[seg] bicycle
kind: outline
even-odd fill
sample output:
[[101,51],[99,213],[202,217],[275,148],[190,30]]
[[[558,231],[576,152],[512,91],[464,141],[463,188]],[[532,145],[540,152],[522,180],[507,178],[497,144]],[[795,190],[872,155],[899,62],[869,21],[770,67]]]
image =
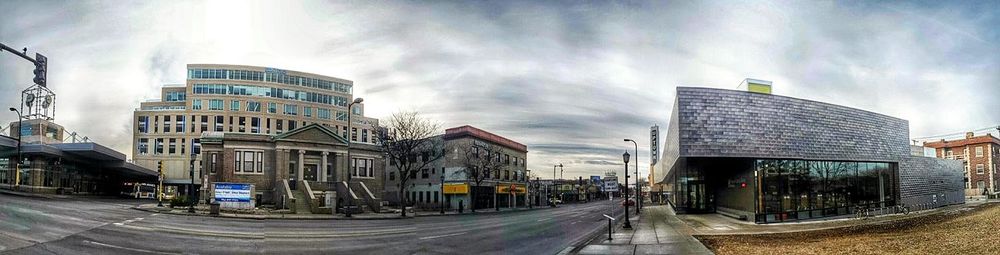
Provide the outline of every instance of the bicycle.
[[895,206],[896,212],[899,213],[906,215],[910,214],[909,213],[909,208],[904,205],[900,204]]

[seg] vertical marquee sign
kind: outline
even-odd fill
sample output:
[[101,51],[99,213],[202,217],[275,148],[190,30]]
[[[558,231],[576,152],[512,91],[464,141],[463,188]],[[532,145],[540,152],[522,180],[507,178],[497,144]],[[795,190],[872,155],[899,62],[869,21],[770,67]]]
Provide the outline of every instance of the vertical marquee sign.
[[659,126],[655,125],[651,127],[650,132],[650,146],[651,146],[650,150],[651,154],[650,159],[650,163],[651,165],[655,165],[658,161],[658,146],[659,148],[658,140]]

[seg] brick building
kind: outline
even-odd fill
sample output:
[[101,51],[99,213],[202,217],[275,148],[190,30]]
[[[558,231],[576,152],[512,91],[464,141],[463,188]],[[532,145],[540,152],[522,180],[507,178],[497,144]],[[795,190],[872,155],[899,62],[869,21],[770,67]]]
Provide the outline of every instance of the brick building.
[[960,160],[964,162],[965,179],[967,180],[965,184],[965,194],[968,196],[974,196],[981,195],[985,192],[995,193],[1000,183],[1000,172],[998,172],[998,160],[1000,160],[1000,139],[989,134],[977,136],[972,132],[968,132],[964,139],[950,140],[943,140],[932,142],[925,142],[924,147],[934,148],[936,157],[941,158]]
[[203,195],[211,200],[213,183],[229,183],[252,184],[250,205],[273,205],[277,208],[289,208],[298,213],[330,213],[335,207],[340,213],[349,204],[354,212],[379,211],[383,186],[384,159],[378,146],[356,142],[350,145],[350,162],[347,156],[347,139],[325,125],[313,123],[278,135],[212,132],[206,132],[201,137],[204,175]]

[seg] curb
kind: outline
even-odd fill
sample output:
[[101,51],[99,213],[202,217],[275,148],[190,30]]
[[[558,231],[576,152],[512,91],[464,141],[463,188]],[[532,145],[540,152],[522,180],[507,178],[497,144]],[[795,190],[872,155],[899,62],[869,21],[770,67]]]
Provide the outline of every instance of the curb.
[[176,215],[208,217],[237,219],[260,220],[387,220],[410,219],[425,217],[459,216],[468,215],[486,215],[495,214],[514,213],[548,209],[552,207],[549,207],[525,210],[507,211],[496,211],[456,214],[433,214],[421,215],[402,217],[398,216],[390,217],[350,217],[352,218],[327,216],[313,217],[299,217],[297,216],[285,217],[286,214],[270,215],[262,215],[259,217],[232,215],[221,214],[219,215],[211,215],[199,213],[189,213],[185,212],[181,213],[174,212],[171,210],[159,210],[155,208],[142,208],[137,206],[131,208],[135,210],[156,213]]
[[[602,236],[603,236],[604,230],[603,228],[599,228],[599,229],[585,235],[583,235],[587,238],[584,238],[580,241],[575,242],[566,248],[573,247],[570,249],[564,254],[576,254],[580,252],[584,248],[588,245]],[[620,230],[625,221],[618,221],[614,224],[613,229]],[[624,216],[624,212],[622,212],[621,216]]]

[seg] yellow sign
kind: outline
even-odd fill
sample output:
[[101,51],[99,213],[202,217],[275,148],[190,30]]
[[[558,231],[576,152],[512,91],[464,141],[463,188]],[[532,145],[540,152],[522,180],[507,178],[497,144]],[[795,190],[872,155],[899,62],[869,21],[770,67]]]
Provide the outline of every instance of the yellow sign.
[[443,188],[444,190],[444,194],[465,194],[469,193],[469,188],[468,184],[462,183],[448,184],[446,183]]
[[497,194],[510,194],[512,189],[513,189],[514,193],[517,194],[524,194],[526,193],[526,189],[525,185],[521,184],[499,184],[496,186],[496,190]]
[[755,83],[748,83],[748,90],[751,92],[766,94],[770,94],[772,93],[771,89],[771,85]]

